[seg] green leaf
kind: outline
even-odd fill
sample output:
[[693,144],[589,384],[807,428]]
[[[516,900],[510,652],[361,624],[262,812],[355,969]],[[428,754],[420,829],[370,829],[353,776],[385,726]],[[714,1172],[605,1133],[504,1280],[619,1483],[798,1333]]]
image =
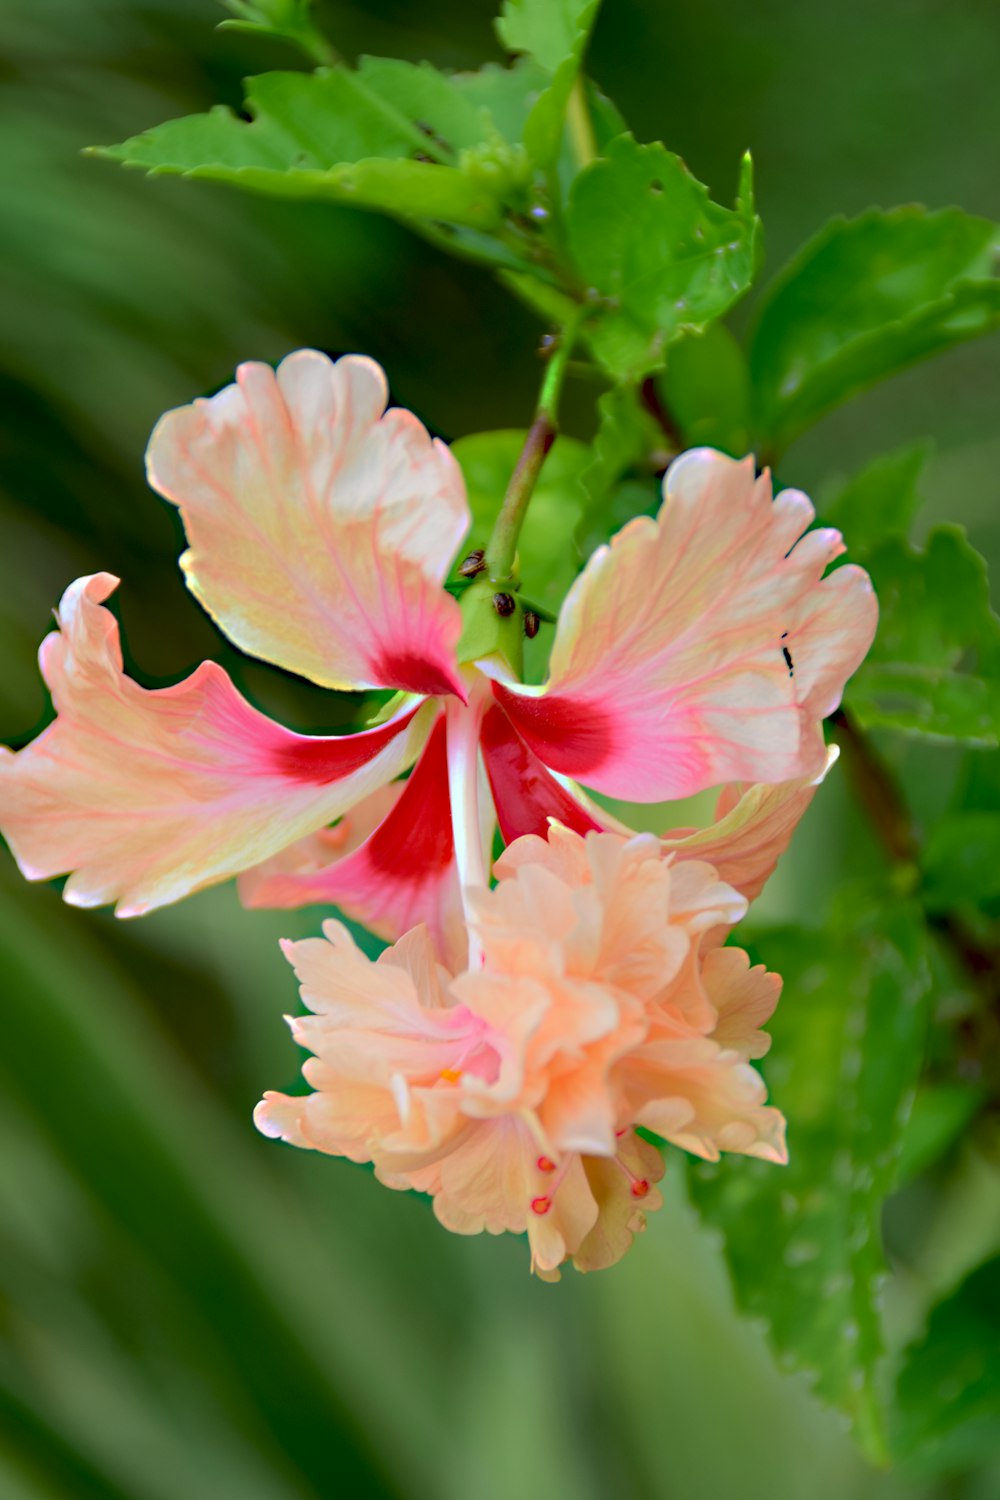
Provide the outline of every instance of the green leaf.
[[936,1084],[920,1088],[915,1097],[912,1112],[905,1131],[897,1171],[897,1182],[902,1186],[935,1164],[958,1141],[987,1098],[986,1089],[970,1083],[957,1084]]
[[756,420],[764,450],[781,451],[802,431],[837,404],[912,363],[1000,325],[1000,283],[994,275],[1000,234],[995,224],[951,209],[931,214],[918,206],[885,211],[873,210],[853,220],[834,219],[784,268],[765,297],[750,348],[751,379],[757,403]]
[[749,287],[754,271],[759,222],[754,214],[747,158],[736,208],[730,211],[716,204],[679,159],[658,143],[642,146],[626,133],[609,144],[606,156],[590,165],[573,182],[567,212],[567,234],[572,255],[586,284],[606,300],[604,315],[593,322],[589,337],[594,354],[616,380],[635,380],[663,365],[667,346],[683,332],[703,327],[726,311]]
[[990,608],[986,564],[958,527],[942,526],[931,532],[925,551],[919,552],[896,538],[881,543],[866,560],[880,599],[880,624],[872,652],[847,687],[846,700],[863,727],[884,726],[907,732],[993,746],[1000,743],[1000,622]]
[[[249,81],[246,104],[252,120],[244,122],[223,106],[158,126],[117,146],[96,148],[97,154],[155,173],[172,173],[227,182],[246,189],[283,196],[327,200],[388,213],[404,219],[430,219],[487,231],[500,226],[503,199],[517,177],[517,163],[503,160],[485,112],[477,112],[457,88],[449,98],[449,81],[427,69],[369,59],[365,70],[321,69],[312,74],[275,72]],[[439,128],[453,133],[469,152],[479,121],[479,141],[490,164],[485,172],[473,149],[471,160],[460,160]],[[432,119],[418,123],[395,104],[393,96],[407,77],[409,102],[416,100]]]
[[596,17],[599,0],[504,0],[501,16],[497,19],[496,29],[501,42],[511,53],[527,53],[550,73],[554,73],[566,59],[574,55]]
[[512,146],[523,145],[527,122],[539,94],[550,81],[545,71],[529,57],[518,57],[507,67],[492,63],[486,64],[475,72],[456,73],[447,80],[459,95],[488,117],[491,131],[495,131]]
[[723,1229],[738,1302],[747,1313],[765,1318],[781,1361],[813,1372],[817,1393],[853,1416],[866,1449],[877,1455],[883,1446],[875,1373],[883,1343],[878,1310],[878,1281],[883,1268],[880,1234],[881,1203],[892,1186],[900,1141],[922,1057],[929,986],[920,913],[907,906],[889,907],[866,891],[823,932],[786,929],[760,934],[760,956],[785,977],[784,994],[771,1024],[773,1046],[765,1067],[773,1102],[787,1115],[790,1158],[787,1168],[732,1158],[717,1166],[700,1165],[692,1175],[695,1198],[706,1218]]
[[929,444],[919,443],[877,458],[847,484],[833,502],[824,507],[824,518],[842,531],[852,559],[863,560],[885,539],[908,537],[912,523],[922,503],[917,482],[929,455]]
[[922,857],[924,901],[931,911],[951,910],[956,904],[988,901],[1000,896],[1000,812],[970,810],[952,813],[935,826],[924,847]]
[[549,86],[542,91],[532,108],[525,129],[525,146],[533,160],[546,167],[551,165],[559,153],[567,104],[578,74],[591,29],[596,19],[600,0],[504,0],[503,11],[496,24],[501,42],[510,52],[528,54],[551,76]]
[[655,507],[659,497],[659,486],[650,474],[623,487],[621,480],[630,471],[648,469],[650,456],[662,443],[662,435],[656,422],[645,409],[636,387],[618,386],[603,393],[597,403],[599,426],[591,445],[589,461],[581,473],[580,481],[587,500],[575,535],[580,549],[585,556],[604,541],[633,515]]
[[335,56],[333,50],[314,24],[312,18],[312,0],[220,0],[236,19],[220,21],[218,29],[231,29],[287,41],[298,47],[307,55],[319,62],[333,62]]
[[[546,459],[531,500],[518,545],[521,578],[526,596],[556,614],[581,565],[581,556],[573,536],[579,524],[583,496],[579,478],[590,457],[586,445],[560,435]],[[473,520],[467,548],[485,547],[526,436],[522,430],[502,430],[466,436],[453,443],[451,450],[463,469]],[[551,643],[552,629],[544,624],[536,639],[524,641],[527,681],[541,681]]]
[[1000,1449],[1000,1256],[976,1269],[955,1291],[932,1310],[924,1337],[908,1350],[896,1388],[898,1415],[894,1437],[894,1449],[926,1473],[961,1469],[995,1457]]
[[746,360],[736,339],[721,323],[715,322],[700,333],[689,334],[676,340],[670,347],[665,370],[656,380],[665,405],[678,429],[685,447],[710,446],[740,458],[749,450],[750,390]]

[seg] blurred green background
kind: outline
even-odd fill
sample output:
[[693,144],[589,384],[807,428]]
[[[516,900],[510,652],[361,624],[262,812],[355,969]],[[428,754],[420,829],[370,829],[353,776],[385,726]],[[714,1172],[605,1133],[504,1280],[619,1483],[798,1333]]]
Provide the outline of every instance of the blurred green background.
[[[996,1496],[1000,1470],[931,1479],[868,1469],[838,1417],[813,1402],[804,1379],[776,1371],[760,1331],[734,1314],[717,1242],[686,1206],[681,1160],[670,1157],[668,1205],[619,1268],[551,1288],[531,1280],[523,1243],[446,1236],[423,1201],[388,1193],[360,1168],[279,1148],[254,1134],[249,1114],[263,1087],[292,1087],[299,1061],[279,1018],[296,1000],[276,939],[314,930],[317,914],[244,914],[227,887],[130,925],[63,907],[55,890],[24,886],[4,856],[0,965],[4,1010],[0,1068],[0,1493],[5,1497],[125,1497],[129,1500],[300,1500],[318,1497],[647,1497],[674,1500]],[[300,345],[369,352],[386,365],[396,397],[446,437],[527,422],[535,395],[538,324],[479,271],[447,260],[393,223],[338,210],[245,198],[218,186],[141,178],[79,153],[219,99],[239,105],[241,76],[298,61],[280,46],[212,29],[221,13],[212,0],[5,0],[0,13],[0,446],[0,738],[19,745],[47,713],[33,655],[65,584],[99,567],[123,576],[120,605],[131,665],[147,684],[180,675],[206,655],[222,660],[258,703],[304,729],[330,724],[333,701],[231,652],[181,586],[175,516],[144,488],[141,452],[158,414],[226,381],[241,358],[274,359]],[[662,138],[727,202],[743,148],[754,150],[770,272],[830,214],[914,200],[1000,217],[999,21],[993,0],[755,0],[605,0],[588,65],[642,139]],[[994,566],[1000,563],[998,339],[921,367],[827,419],[785,459],[784,477],[819,494],[873,456],[929,434],[937,447],[926,481],[927,519],[960,519]],[[904,1198],[890,1223],[890,1327],[899,1343],[916,1332],[925,1303],[1000,1239],[1000,1187],[985,1161],[960,1162],[949,1196]],[[500,54],[481,0],[323,5],[319,15],[344,55],[370,51],[463,68]],[[819,923],[833,887],[878,855],[834,775],[763,901],[762,917]],[[945,803],[958,760],[946,749],[909,750],[888,746],[925,812]]]

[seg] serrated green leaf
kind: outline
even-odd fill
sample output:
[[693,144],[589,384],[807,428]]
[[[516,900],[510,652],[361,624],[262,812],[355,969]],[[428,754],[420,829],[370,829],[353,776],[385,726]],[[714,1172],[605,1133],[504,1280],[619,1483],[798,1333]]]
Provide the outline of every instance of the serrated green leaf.
[[[163,124],[117,146],[97,148],[97,154],[155,173],[172,173],[224,181],[249,190],[290,197],[327,200],[388,213],[400,218],[437,220],[481,230],[497,228],[502,218],[501,199],[511,185],[511,172],[485,173],[451,164],[452,152],[438,140],[433,123],[430,134],[395,105],[390,91],[384,98],[376,91],[375,78],[394,90],[400,77],[391,62],[380,75],[376,60],[368,60],[370,82],[345,68],[321,69],[312,74],[276,72],[249,81],[247,92],[248,123],[223,107]],[[412,91],[443,125],[461,128],[466,145],[473,134],[473,113],[458,90],[449,108],[444,107],[448,82],[440,74],[432,84],[426,70],[404,64]],[[480,114],[482,143],[492,143],[486,113]]]
[[764,1067],[773,1101],[788,1116],[789,1167],[731,1159],[717,1166],[700,1165],[692,1174],[694,1196],[707,1220],[722,1228],[738,1301],[745,1311],[766,1320],[779,1357],[814,1374],[817,1393],[853,1416],[862,1440],[873,1455],[882,1451],[882,1424],[874,1374],[882,1349],[877,1282],[883,1268],[880,1234],[881,1203],[892,1185],[900,1142],[923,1052],[929,986],[920,913],[903,905],[890,909],[866,892],[824,932],[785,929],[761,934],[760,954],[785,980],[783,997],[769,1027],[774,1043]]
[[852,220],[835,219],[821,230],[780,274],[765,296],[750,347],[751,377],[756,400],[756,424],[766,450],[782,451],[801,431],[844,400],[918,360],[1000,325],[1000,282],[995,275],[1000,232],[994,223],[953,210],[930,213],[916,206],[885,211],[873,210]]
[[746,360],[736,339],[721,323],[715,322],[701,333],[682,336],[670,346],[665,371],[656,379],[662,398],[681,435],[685,447],[710,446],[741,458],[749,449],[750,391]]
[[824,506],[824,517],[842,531],[852,559],[865,560],[878,545],[888,538],[908,538],[912,523],[922,504],[918,481],[929,456],[929,444],[919,443],[877,458],[847,483],[834,500]]
[[474,91],[462,85],[461,77],[449,77],[427,63],[413,64],[402,60],[364,55],[359,58],[355,77],[365,90],[385,101],[391,101],[392,107],[413,125],[435,155],[439,152],[449,159],[456,157],[461,150],[486,145],[492,136],[501,136],[485,104],[476,99]]
[[573,183],[567,211],[567,232],[571,252],[582,277],[607,302],[603,316],[594,319],[588,335],[594,354],[617,381],[636,380],[663,364],[667,346],[684,331],[703,327],[727,310],[748,289],[753,275],[759,224],[748,201],[731,211],[711,201],[707,189],[688,172],[682,161],[659,144],[641,146],[628,134],[610,143],[606,156],[582,171]]
[[[526,595],[556,614],[583,561],[573,537],[579,523],[583,494],[579,478],[590,457],[586,445],[560,435],[548,455],[531,500],[518,545],[521,581]],[[451,449],[465,476],[472,519],[468,548],[485,547],[526,436],[522,430],[502,430],[467,436],[456,441]],[[525,668],[527,681],[539,681],[543,677],[552,638],[552,628],[544,625],[535,640],[525,640]]]
[[527,54],[550,75],[549,83],[532,107],[525,129],[524,142],[531,158],[544,167],[550,166],[559,153],[567,104],[578,74],[589,35],[597,15],[600,0],[504,0],[503,11],[496,24],[500,40],[510,52]]
[[955,1291],[932,1310],[924,1337],[909,1349],[898,1378],[896,1391],[898,1416],[893,1433],[895,1450],[925,1472],[943,1472],[960,1469],[996,1456],[1000,1450],[1000,1256],[976,1269]]
[[490,63],[474,72],[452,74],[449,81],[457,92],[477,110],[486,112],[492,127],[512,146],[523,144],[527,121],[540,93],[549,82],[547,73],[530,56],[517,57],[508,67]]
[[579,549],[586,556],[603,542],[631,516],[656,505],[660,489],[652,475],[623,487],[622,480],[630,470],[647,467],[649,455],[662,443],[662,436],[656,423],[643,406],[637,388],[621,385],[604,392],[597,402],[598,430],[591,444],[589,461],[581,473],[580,480],[586,499],[576,533]]
[[220,0],[227,10],[232,12],[235,19],[219,22],[219,29],[233,29],[287,41],[301,49],[307,55],[320,62],[334,62],[334,51],[316,27],[312,18],[312,0]]
[[846,701],[863,727],[883,726],[914,733],[986,745],[1000,744],[1000,622],[990,608],[986,564],[958,527],[944,526],[932,530],[923,553],[894,538],[887,539],[866,558],[880,601],[880,624],[872,651],[847,688]]
[[495,25],[500,41],[511,53],[527,53],[550,73],[554,73],[565,60],[575,54],[580,44],[581,33],[586,34],[596,15],[599,0],[504,0],[501,14]]

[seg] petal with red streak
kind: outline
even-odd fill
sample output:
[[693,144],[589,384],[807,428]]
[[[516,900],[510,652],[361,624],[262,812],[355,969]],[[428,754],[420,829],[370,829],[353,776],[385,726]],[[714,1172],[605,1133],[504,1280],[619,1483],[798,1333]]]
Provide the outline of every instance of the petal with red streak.
[[823,579],[824,568],[844,550],[839,533],[825,528],[804,534],[815,513],[802,493],[786,489],[773,499],[769,474],[755,479],[752,459],[736,462],[709,450],[695,450],[674,463],[664,481],[665,499],[657,519],[637,517],[594,555],[564,601],[552,653],[550,680],[541,692],[497,681],[493,689],[522,737],[547,766],[610,795],[643,802],[683,797],[733,779],[774,783],[817,774],[824,756],[819,720],[836,706],[844,683],[863,658],[874,634],[878,608],[866,573],[844,566]]
[[496,703],[487,709],[482,722],[481,741],[484,762],[492,791],[501,833],[507,845],[525,835],[546,836],[551,818],[581,834],[604,827],[592,814],[592,810],[549,771],[514,728],[504,710]]
[[[447,774],[444,715],[439,715],[410,778],[399,786],[391,807],[359,846],[343,854],[338,853],[317,866],[318,840],[314,837],[241,878],[240,897],[250,907],[296,907],[309,904],[331,904],[387,941],[394,941],[416,924],[427,924],[441,958],[452,967],[461,968],[467,943],[456,867]],[[302,855],[296,869],[295,853]]]
[[116,901],[119,916],[134,916],[240,872],[327,823],[404,769],[420,750],[432,710],[408,708],[387,723],[355,735],[313,738],[288,731],[250,706],[218,665],[206,661],[186,680],[165,689],[146,690],[124,675],[117,621],[102,603],[118,584],[113,575],[99,574],[77,580],[65,593],[59,609],[60,629],[44,640],[39,660],[58,718],[22,751],[0,751],[0,826],[24,874],[31,880],[70,874],[63,896],[73,904],[90,907]]
[[242,364],[235,382],[213,397],[167,413],[154,430],[147,453],[148,482],[180,510],[190,546],[181,561],[189,585],[199,601],[239,648],[331,688],[393,687],[423,694],[464,693],[454,657],[462,622],[457,604],[441,588],[454,554],[469,525],[462,471],[447,449],[407,410],[387,407],[385,374],[373,360],[353,355],[334,361],[313,350],[290,354],[275,370],[261,363]]

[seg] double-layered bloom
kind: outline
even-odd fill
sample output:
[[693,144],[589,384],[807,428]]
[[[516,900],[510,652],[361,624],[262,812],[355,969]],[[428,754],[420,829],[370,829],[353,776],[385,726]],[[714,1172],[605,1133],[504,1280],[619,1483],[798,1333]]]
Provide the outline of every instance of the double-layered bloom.
[[39,660],[57,712],[54,722],[20,753],[0,753],[0,825],[25,875],[36,880],[66,874],[65,899],[83,907],[115,902],[119,916],[135,915],[237,874],[249,904],[333,903],[390,940],[423,921],[440,956],[460,967],[467,947],[461,890],[485,885],[495,819],[505,840],[545,834],[551,817],[581,834],[613,825],[576,786],[642,802],[681,797],[718,784],[752,783],[724,791],[717,827],[690,835],[707,850],[721,837],[768,845],[776,858],[825,761],[821,724],[873,638],[876,608],[866,574],[851,566],[822,575],[843,547],[837,531],[808,529],[815,513],[804,495],[788,489],[773,499],[768,475],[704,449],[682,456],[668,472],[659,517],[634,519],[592,557],[562,605],[545,688],[525,687],[481,639],[443,584],[470,522],[459,466],[410,412],[387,408],[386,379],[372,360],[299,351],[277,367],[243,365],[233,386],[163,417],[148,446],[149,482],[179,509],[190,546],[181,560],[191,591],[240,649],[332,689],[395,689],[400,695],[383,721],[349,736],[307,736],[288,731],[249,705],[222,669],[209,661],[175,686],[147,691],[125,676],[116,621],[104,604],[118,581],[106,572],[78,580],[67,589]]
[[371,1161],[385,1184],[430,1193],[440,1222],[457,1233],[528,1231],[534,1268],[550,1280],[567,1257],[585,1271],[618,1261],[661,1198],[654,1185],[664,1172],[660,1152],[635,1130],[641,1126],[710,1161],[727,1150],[784,1162],[784,1123],[749,1060],[763,1055],[769,1040],[760,1030],[777,1001],[781,981],[719,941],[748,904],[712,865],[677,852],[665,858],[654,836],[589,832],[585,837],[555,824],[547,841],[530,835],[514,842],[497,863],[498,886],[474,893],[472,911],[483,963],[456,976],[438,965],[426,928],[416,928],[372,963],[338,922],[326,923],[325,938],[285,944],[311,1014],[289,1020],[296,1040],[313,1054],[303,1071],[314,1092],[302,1097],[266,1094],[255,1116],[265,1134],[356,1161]]

